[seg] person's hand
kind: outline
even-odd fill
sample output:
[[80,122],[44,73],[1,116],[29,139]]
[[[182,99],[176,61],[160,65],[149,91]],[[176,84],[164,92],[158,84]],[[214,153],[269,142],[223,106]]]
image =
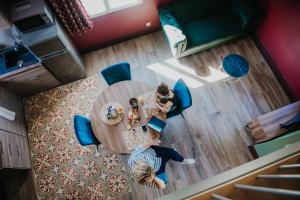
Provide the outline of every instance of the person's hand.
[[155,105],[157,109],[158,109],[162,112],[165,113],[169,112],[168,111],[167,105],[165,105],[163,106],[157,103]]
[[161,141],[160,139],[155,139],[152,144],[154,146],[160,146],[158,145],[162,142]]
[[155,108],[159,110],[163,108],[162,107],[159,103],[155,103]]

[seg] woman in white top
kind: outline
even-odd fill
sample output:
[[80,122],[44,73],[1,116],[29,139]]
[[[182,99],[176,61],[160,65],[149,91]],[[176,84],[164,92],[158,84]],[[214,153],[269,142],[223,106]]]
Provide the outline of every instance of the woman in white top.
[[166,183],[165,172],[166,163],[171,159],[175,161],[180,162],[183,164],[191,164],[195,163],[195,159],[184,159],[178,152],[171,148],[163,147],[159,147],[160,140],[158,139],[152,143],[141,146],[136,147],[130,156],[128,160],[128,164],[132,174],[136,182],[144,185],[148,185],[156,187],[160,189],[164,188]]

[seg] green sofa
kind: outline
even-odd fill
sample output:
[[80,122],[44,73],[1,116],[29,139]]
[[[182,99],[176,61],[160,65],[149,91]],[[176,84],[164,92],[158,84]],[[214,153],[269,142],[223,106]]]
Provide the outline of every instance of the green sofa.
[[162,28],[174,57],[178,58],[192,54],[215,46],[241,36],[248,32],[257,22],[259,18],[258,10],[252,0],[178,0],[159,8],[159,15]]

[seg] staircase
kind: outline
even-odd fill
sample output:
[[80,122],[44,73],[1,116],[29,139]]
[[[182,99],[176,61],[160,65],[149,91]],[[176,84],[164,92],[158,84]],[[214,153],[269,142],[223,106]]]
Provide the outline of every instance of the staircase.
[[300,141],[290,146],[268,155],[247,163],[243,166],[238,167],[224,173],[211,178],[181,191],[177,191],[160,199],[177,199],[200,200],[281,200],[300,199]]
[[242,199],[257,200],[265,200],[270,199],[274,200],[281,199],[300,199],[300,163],[299,165],[300,154],[296,154],[292,156],[253,172],[244,176],[222,185],[210,191],[188,198],[188,199],[193,200],[232,200],[236,199],[238,200]]

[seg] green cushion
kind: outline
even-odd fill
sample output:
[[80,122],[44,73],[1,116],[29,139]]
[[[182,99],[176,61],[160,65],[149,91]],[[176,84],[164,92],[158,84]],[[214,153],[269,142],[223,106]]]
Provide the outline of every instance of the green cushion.
[[186,35],[188,41],[187,46],[189,48],[204,44],[212,41],[216,39],[224,38],[229,36],[232,35],[242,34],[243,32],[238,23],[229,13],[221,13],[218,15],[212,16],[199,20],[188,23],[182,26],[184,34]]
[[219,12],[224,12],[228,7],[229,9],[229,5],[226,0],[178,0],[174,2],[161,7],[169,10],[175,17],[180,24],[184,24],[207,16],[212,15]]
[[171,48],[176,48],[179,43],[185,41],[186,39],[187,38],[183,35],[181,25],[177,22],[176,18],[172,15],[168,9],[160,9],[159,12],[160,21],[162,25],[164,34],[166,37],[168,41]]
[[163,8],[159,10],[159,13],[160,21],[162,25],[162,26],[167,25],[173,26],[181,30],[182,29],[176,18],[174,17],[168,9]]
[[300,141],[300,130],[293,132],[280,137],[270,141],[255,145],[254,146],[255,149],[259,157],[269,154],[284,147],[297,142]]

